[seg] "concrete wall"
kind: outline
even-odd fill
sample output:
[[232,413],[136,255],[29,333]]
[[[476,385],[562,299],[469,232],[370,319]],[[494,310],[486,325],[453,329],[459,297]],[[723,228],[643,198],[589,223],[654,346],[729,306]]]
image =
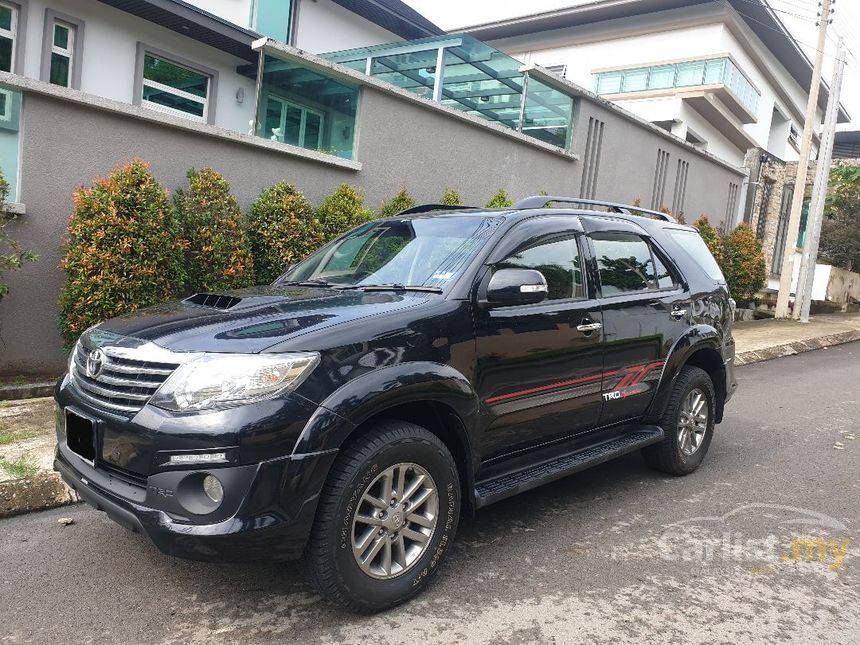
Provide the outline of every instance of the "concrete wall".
[[[379,85],[370,79],[362,91],[359,119],[358,164],[251,137],[243,137],[210,126],[194,125],[112,102],[95,102],[79,93],[31,82],[18,82],[24,93],[20,201],[26,205],[26,214],[13,226],[12,235],[41,256],[39,262],[8,276],[11,294],[0,303],[0,372],[61,371],[65,361],[56,325],[57,299],[63,278],[58,266],[73,191],[132,158],[148,159],[157,178],[171,191],[183,184],[187,168],[211,166],[225,175],[244,210],[264,188],[284,179],[294,183],[316,204],[344,181],[364,188],[369,206],[376,208],[402,188],[408,188],[420,202],[435,202],[448,187],[459,191],[467,204],[482,205],[500,187],[516,198],[541,192],[578,195],[583,164],[574,157],[502,128]],[[677,159],[690,161],[686,200],[688,213],[708,212],[719,223],[730,181],[741,182],[741,171],[726,166],[600,100],[583,97],[577,111],[573,149],[581,157],[585,151],[589,117],[604,122],[604,139],[595,197],[628,202],[639,196],[645,205],[651,194],[658,148],[670,152],[665,192],[672,195]]]
[[401,41],[403,38],[353,13],[330,0],[293,0],[301,2],[298,12],[296,47],[312,53],[321,53],[362,47],[377,44]]

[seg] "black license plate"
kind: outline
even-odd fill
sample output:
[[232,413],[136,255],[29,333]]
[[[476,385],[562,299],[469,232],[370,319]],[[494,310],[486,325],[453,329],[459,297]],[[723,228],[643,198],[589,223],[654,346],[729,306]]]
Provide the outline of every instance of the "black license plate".
[[65,421],[66,439],[69,449],[73,452],[90,462],[94,462],[95,458],[95,423],[90,419],[80,416],[69,410],[65,411]]

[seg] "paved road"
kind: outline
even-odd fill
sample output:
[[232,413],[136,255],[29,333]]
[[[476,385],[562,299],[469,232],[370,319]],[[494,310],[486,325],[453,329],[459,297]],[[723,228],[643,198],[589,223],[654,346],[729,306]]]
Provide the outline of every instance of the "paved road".
[[[708,642],[742,643],[768,641],[860,643],[860,342],[741,368],[741,388],[715,438],[705,466],[687,478],[669,478],[651,472],[636,454],[485,509],[462,527],[448,563],[428,593],[404,607],[373,617],[355,617],[330,607],[309,591],[293,565],[220,566],[179,561],[160,555],[143,537],[127,532],[87,506],[62,509],[0,521],[0,643],[130,642],[183,643],[249,642],[309,643]],[[74,517],[73,526],[59,526],[58,517]]]

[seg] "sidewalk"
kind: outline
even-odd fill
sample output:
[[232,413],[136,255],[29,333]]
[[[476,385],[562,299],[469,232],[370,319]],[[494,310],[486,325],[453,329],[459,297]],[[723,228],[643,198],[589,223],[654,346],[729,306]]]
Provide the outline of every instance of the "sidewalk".
[[736,344],[736,366],[762,361],[853,341],[860,340],[860,313],[826,314],[812,317],[809,323],[801,323],[789,320],[779,320],[769,319],[734,323],[733,334]]
[[[55,442],[53,398],[48,397],[0,402],[0,518],[7,516],[78,502],[78,498],[51,469]],[[736,366],[748,364],[853,341],[860,340],[860,313],[848,314],[831,314],[816,316],[807,324],[781,320],[761,320],[735,323],[733,333],[736,343]]]

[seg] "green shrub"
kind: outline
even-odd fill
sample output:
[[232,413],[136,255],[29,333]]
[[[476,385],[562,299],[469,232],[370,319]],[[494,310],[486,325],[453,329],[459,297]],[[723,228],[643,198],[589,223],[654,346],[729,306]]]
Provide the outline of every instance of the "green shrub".
[[501,189],[486,203],[486,208],[506,208],[511,206],[512,202],[505,191],[506,190]]
[[326,242],[359,225],[375,218],[372,211],[364,206],[364,199],[360,190],[353,186],[342,184],[336,189],[334,193],[327,197],[317,209],[316,214],[322,229],[323,238],[322,243]]
[[187,171],[188,187],[177,191],[174,196],[174,204],[178,220],[182,229],[186,259],[186,291],[193,292],[222,290],[253,285],[253,264],[240,208],[224,177],[210,168]]
[[726,238],[724,246],[725,250],[725,257],[721,266],[729,288],[730,295],[738,302],[749,302],[764,284],[766,277],[765,262],[761,245],[752,228],[746,224],[739,224]]
[[292,184],[281,182],[262,192],[251,208],[248,223],[251,248],[258,283],[267,284],[272,282],[291,265],[297,262],[321,245],[326,238],[309,202]]
[[184,283],[183,247],[177,223],[166,192],[149,171],[149,165],[137,159],[116,170],[107,178],[98,179],[92,187],[79,189],[73,196],[73,212],[68,223],[68,237],[64,244],[64,256],[60,265],[67,275],[59,300],[59,324],[64,339],[70,347],[86,328],[100,321],[173,298]]
[[722,238],[719,232],[711,225],[707,216],[703,214],[698,219],[693,222],[693,226],[697,229],[700,235],[718,264],[722,267],[724,260],[724,246]]
[[383,204],[378,217],[385,218],[394,216],[402,211],[413,207],[416,203],[414,198],[404,189],[391,199]]
[[37,256],[32,251],[25,251],[18,242],[8,236],[7,227],[16,218],[1,211],[8,197],[10,186],[0,171],[0,302],[9,291],[8,285],[3,281],[3,273],[19,270],[25,262],[33,262],[37,260]]
[[442,196],[439,203],[445,205],[454,206],[458,206],[462,205],[462,201],[461,197],[459,193],[452,189],[448,189]]

